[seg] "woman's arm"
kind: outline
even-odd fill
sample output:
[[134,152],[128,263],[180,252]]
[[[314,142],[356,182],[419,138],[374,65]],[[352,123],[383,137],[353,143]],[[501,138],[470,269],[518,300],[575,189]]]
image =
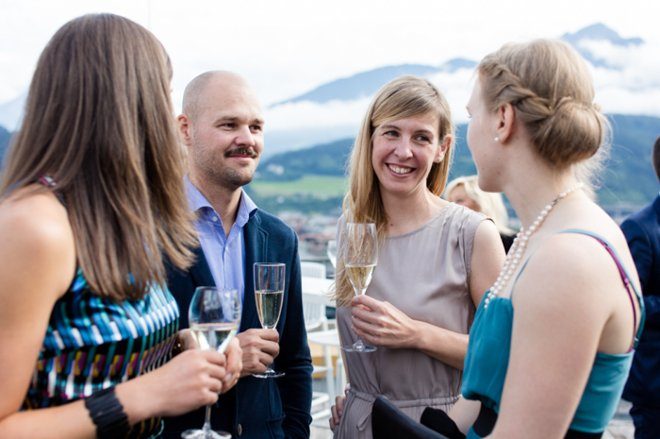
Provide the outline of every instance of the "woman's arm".
[[505,258],[504,248],[498,231],[494,223],[489,220],[485,220],[480,223],[475,234],[474,247],[471,259],[471,269],[469,275],[469,287],[471,296],[474,304],[478,306],[485,292],[492,286],[500,272]]
[[[619,279],[611,260],[596,241],[581,236],[561,235],[546,241],[530,261],[515,287],[513,294],[514,314],[510,357],[497,424],[491,437],[512,439],[529,437],[531,431],[539,437],[552,438],[564,437],[585,388],[606,322],[610,319],[614,306],[608,293]],[[623,290],[619,299],[628,300]],[[630,328],[628,343],[633,334]],[[628,327],[632,326],[632,316]],[[624,343],[622,351],[627,350]]]
[[463,434],[467,434],[468,430],[474,423],[478,416],[481,405],[480,401],[468,400],[461,396],[452,407],[448,413],[449,417],[453,420],[458,428]]
[[[421,321],[412,319],[388,302],[379,301],[363,294],[353,299],[352,320],[356,333],[368,343],[393,348],[410,348],[417,349],[457,369],[462,369],[465,356],[467,351],[468,335],[456,332]],[[482,221],[476,230],[471,261],[472,270],[469,276],[470,295],[476,307],[486,290],[495,280],[501,267],[504,257],[503,247],[495,226],[491,221]]]
[[[27,438],[70,437],[95,437],[96,429],[82,401],[78,401],[52,408],[19,411],[26,395],[44,337],[51,312],[56,300],[68,289],[76,266],[74,241],[65,210],[51,193],[7,199],[0,206],[0,332],[0,365],[0,386],[3,392],[0,401],[0,437]],[[187,351],[157,370],[117,386],[116,393],[131,423],[159,415],[180,414],[217,399],[217,392],[221,391],[225,357],[215,352]]]

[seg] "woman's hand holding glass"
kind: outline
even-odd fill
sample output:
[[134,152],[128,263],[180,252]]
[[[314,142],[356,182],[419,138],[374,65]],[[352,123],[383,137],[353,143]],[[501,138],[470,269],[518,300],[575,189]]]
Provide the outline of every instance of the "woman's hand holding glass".
[[378,346],[393,348],[415,348],[415,343],[419,338],[419,323],[388,302],[378,300],[362,294],[352,300],[352,325],[357,335],[367,343]]

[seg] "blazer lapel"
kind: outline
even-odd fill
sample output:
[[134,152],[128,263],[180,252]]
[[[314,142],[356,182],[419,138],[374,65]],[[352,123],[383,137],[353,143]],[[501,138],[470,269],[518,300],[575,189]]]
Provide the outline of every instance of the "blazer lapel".
[[245,226],[244,231],[245,257],[244,276],[245,278],[244,283],[245,287],[243,301],[243,305],[240,332],[250,328],[261,328],[256,309],[256,304],[254,294],[253,266],[255,262],[261,262],[266,260],[268,235],[258,224],[258,218],[256,210]]
[[196,260],[192,267],[188,270],[195,286],[216,286],[207,261],[202,250],[201,245],[195,249],[196,256]]

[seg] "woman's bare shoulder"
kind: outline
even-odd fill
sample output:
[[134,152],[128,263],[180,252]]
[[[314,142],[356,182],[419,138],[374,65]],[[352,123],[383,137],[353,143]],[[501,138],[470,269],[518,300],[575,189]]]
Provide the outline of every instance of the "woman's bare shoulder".
[[[66,210],[53,193],[47,190],[38,190],[29,187],[16,191],[0,203],[0,240],[3,244],[0,249],[0,255],[7,265],[20,272],[29,273],[35,269],[29,266],[46,268],[46,272],[59,273],[70,273],[75,269],[75,243]],[[62,279],[70,279],[70,275],[66,274]]]

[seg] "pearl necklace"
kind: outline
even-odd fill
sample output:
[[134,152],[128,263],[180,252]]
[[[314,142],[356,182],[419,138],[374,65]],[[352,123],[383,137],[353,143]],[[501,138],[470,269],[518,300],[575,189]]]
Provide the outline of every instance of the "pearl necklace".
[[532,234],[536,232],[552,209],[555,207],[558,202],[573,192],[583,187],[583,183],[579,183],[574,186],[561,193],[545,206],[528,229],[521,228],[516,237],[506,257],[497,279],[486,295],[484,306],[486,309],[493,298],[497,297],[502,291],[503,286],[507,284],[520,262],[526,248],[528,241]]

